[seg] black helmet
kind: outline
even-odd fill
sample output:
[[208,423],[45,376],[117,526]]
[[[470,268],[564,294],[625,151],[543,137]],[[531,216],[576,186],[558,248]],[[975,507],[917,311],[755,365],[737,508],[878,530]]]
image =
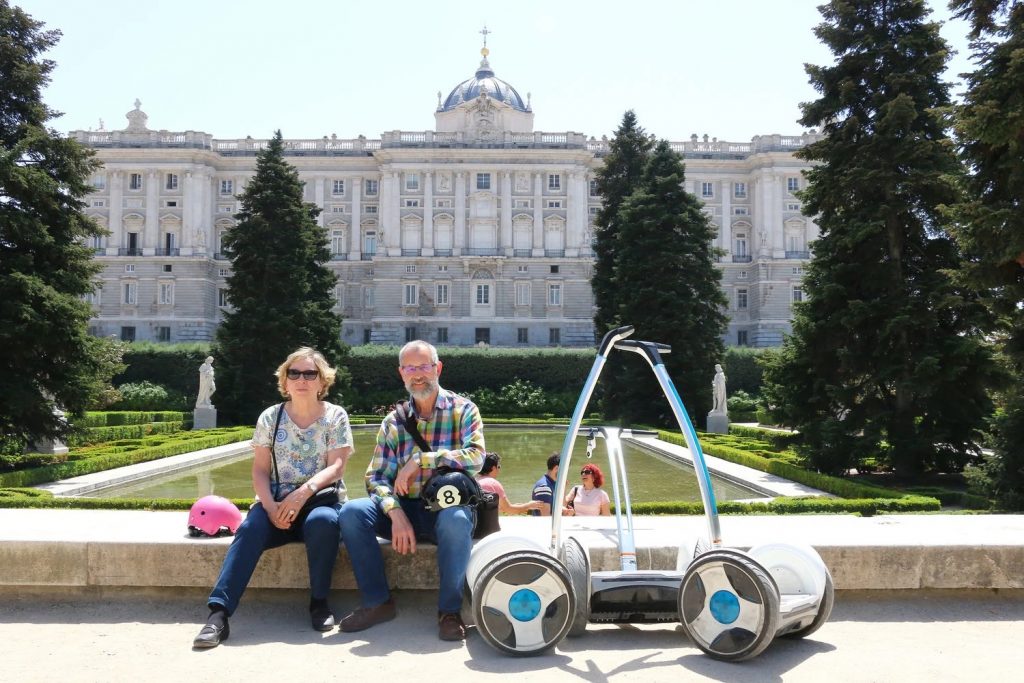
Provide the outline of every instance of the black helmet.
[[446,466],[438,468],[422,490],[421,497],[427,510],[438,512],[451,506],[469,505],[473,506],[477,505],[481,498],[481,490],[476,480],[463,470],[456,470]]

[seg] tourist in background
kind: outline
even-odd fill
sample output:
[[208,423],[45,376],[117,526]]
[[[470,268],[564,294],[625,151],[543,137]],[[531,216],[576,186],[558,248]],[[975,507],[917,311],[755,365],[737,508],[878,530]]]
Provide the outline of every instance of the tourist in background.
[[499,506],[499,512],[503,514],[524,514],[534,510],[539,510],[544,504],[538,500],[533,500],[523,503],[511,503],[508,498],[503,486],[497,479],[501,469],[501,456],[494,452],[486,452],[480,474],[476,477],[481,490],[495,494],[498,498]]
[[568,514],[579,516],[605,516],[610,515],[610,501],[608,495],[601,487],[604,481],[603,474],[598,466],[588,462],[582,468],[580,474],[582,483],[573,487],[566,497],[565,504],[572,511]]
[[218,578],[208,600],[211,615],[193,643],[194,648],[213,648],[229,637],[228,619],[234,612],[263,551],[292,542],[305,542],[311,591],[309,610],[313,629],[324,632],[335,627],[335,618],[326,600],[339,546],[339,514],[347,495],[342,477],[353,448],[348,415],[342,407],[323,401],[337,374],[320,353],[306,346],[289,355],[276,371],[279,392],[287,401],[267,408],[258,419],[252,440],[253,450],[252,480],[257,502],[251,507],[228,550]]

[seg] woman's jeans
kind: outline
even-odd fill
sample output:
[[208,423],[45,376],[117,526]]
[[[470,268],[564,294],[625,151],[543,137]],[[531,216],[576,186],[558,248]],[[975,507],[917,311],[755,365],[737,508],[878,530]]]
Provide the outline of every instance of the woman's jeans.
[[[427,510],[420,499],[398,498],[401,508],[409,519],[418,540],[423,540],[437,544],[437,561],[440,580],[439,593],[439,611],[443,613],[458,613],[461,609],[464,583],[472,545],[475,510],[467,506],[453,506],[436,513]],[[340,517],[341,535],[350,558],[357,584],[361,592],[362,607],[373,608],[385,602],[390,598],[379,537],[391,539],[391,520],[369,497],[346,502]]]
[[222,605],[230,616],[234,613],[263,552],[293,542],[305,542],[308,562],[311,593],[312,599],[326,599],[329,591],[334,565],[338,555],[339,543],[339,515],[342,505],[325,505],[312,509],[302,524],[287,530],[275,528],[261,503],[255,503],[238,529],[228,550],[218,578],[208,600],[208,605]]

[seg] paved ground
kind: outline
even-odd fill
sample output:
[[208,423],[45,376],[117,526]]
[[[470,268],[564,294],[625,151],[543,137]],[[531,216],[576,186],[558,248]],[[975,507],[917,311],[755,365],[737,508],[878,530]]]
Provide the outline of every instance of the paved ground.
[[[218,681],[454,681],[509,680],[509,674],[532,681],[758,681],[960,681],[1017,680],[1024,667],[1024,591],[972,592],[903,591],[839,592],[831,620],[808,640],[774,642],[762,656],[742,664],[717,663],[689,644],[677,625],[591,626],[584,637],[564,641],[554,653],[530,658],[507,657],[490,648],[472,629],[466,645],[437,641],[433,617],[436,594],[428,591],[399,592],[400,617],[361,634],[316,633],[309,629],[303,591],[250,591],[232,622],[232,634],[227,643],[211,651],[192,652],[190,643],[205,615],[203,591],[192,589],[172,593],[119,593],[69,600],[50,593],[36,596],[0,595],[0,638],[4,658],[0,681]],[[356,593],[344,590],[331,596],[338,610],[354,604]]]

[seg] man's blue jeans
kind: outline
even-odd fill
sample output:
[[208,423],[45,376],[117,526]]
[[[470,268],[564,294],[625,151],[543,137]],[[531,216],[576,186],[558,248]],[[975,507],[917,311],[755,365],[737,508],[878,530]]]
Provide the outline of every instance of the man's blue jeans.
[[334,565],[338,555],[339,541],[339,513],[342,505],[316,507],[310,512],[302,525],[285,530],[274,527],[261,503],[252,506],[229,548],[216,583],[208,599],[208,605],[222,605],[230,616],[234,613],[263,552],[293,542],[305,542],[308,563],[312,599],[326,599],[329,591]]
[[[399,498],[400,505],[413,526],[417,539],[436,543],[439,578],[439,611],[443,613],[458,613],[461,608],[465,576],[471,551],[475,511],[467,506],[453,506],[436,513],[426,510],[421,499]],[[391,539],[391,520],[369,497],[350,501],[343,507],[340,520],[342,538],[351,561],[357,584],[361,592],[362,607],[372,608],[387,601],[390,595],[378,536]]]

